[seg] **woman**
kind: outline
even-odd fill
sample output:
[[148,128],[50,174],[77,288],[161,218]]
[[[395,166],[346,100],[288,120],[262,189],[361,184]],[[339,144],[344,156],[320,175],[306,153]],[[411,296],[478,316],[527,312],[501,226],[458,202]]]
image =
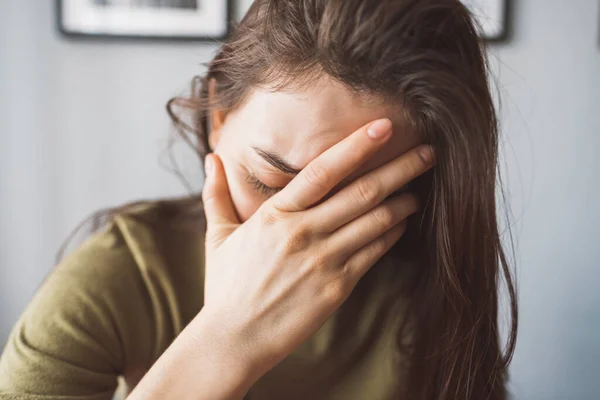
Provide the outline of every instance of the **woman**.
[[[517,313],[515,293],[498,230],[495,200],[498,134],[495,112],[488,85],[486,57],[470,15],[458,0],[258,0],[211,63],[206,77],[194,81],[191,97],[171,100],[168,108],[177,126],[206,162],[206,182],[201,199],[138,203],[112,213],[108,227],[63,261],[45,283],[15,327],[0,363],[0,388],[5,398],[110,399],[120,376],[130,390],[130,399],[506,399],[507,368],[515,345]],[[503,355],[498,334],[498,285],[503,276],[508,285],[513,318],[507,348]],[[191,122],[177,112],[188,110]]]

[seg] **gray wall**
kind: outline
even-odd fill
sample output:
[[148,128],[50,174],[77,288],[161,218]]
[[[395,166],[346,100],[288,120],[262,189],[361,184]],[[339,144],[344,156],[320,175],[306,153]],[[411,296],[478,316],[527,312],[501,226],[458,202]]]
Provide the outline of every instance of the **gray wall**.
[[[61,39],[54,31],[52,1],[0,0],[0,344],[52,265],[55,252],[70,230],[93,210],[139,198],[149,198],[185,193],[177,179],[159,167],[159,155],[170,127],[162,107],[167,99],[186,89],[189,78],[203,69],[198,64],[210,58],[215,46],[181,43],[74,41]],[[507,190],[514,218],[521,311],[520,337],[512,369],[512,385],[517,399],[597,399],[600,392],[600,297],[599,285],[600,191],[596,174],[600,171],[600,89],[599,2],[595,0],[515,0],[514,37],[508,44],[492,46],[491,53],[503,103],[504,152]],[[182,154],[188,172],[197,168],[189,154]],[[200,188],[201,174],[188,174]]]

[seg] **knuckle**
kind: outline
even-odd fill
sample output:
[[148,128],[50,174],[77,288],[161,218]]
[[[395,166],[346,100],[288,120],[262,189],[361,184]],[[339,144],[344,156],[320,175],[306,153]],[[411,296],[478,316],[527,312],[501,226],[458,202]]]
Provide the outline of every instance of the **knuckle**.
[[418,176],[418,168],[417,164],[419,160],[414,158],[410,158],[408,159],[407,159],[403,166],[403,171],[406,176],[410,178],[414,178],[414,177]]
[[374,219],[381,227],[388,228],[394,225],[395,219],[395,214],[388,205],[384,207],[379,207],[373,210],[372,213]]
[[427,170],[428,166],[418,154],[413,154],[413,156],[407,158],[406,162],[404,167],[407,174],[411,177],[416,177],[420,175]]
[[286,249],[290,252],[294,253],[299,252],[306,249],[309,245],[311,241],[311,234],[310,230],[305,228],[304,225],[298,225],[293,228],[287,236],[286,241]]
[[330,263],[328,258],[325,253],[321,251],[318,251],[313,254],[312,259],[312,266],[315,270],[324,271]]
[[372,204],[377,201],[381,194],[381,188],[379,184],[373,179],[362,179],[357,182],[356,189],[356,196],[358,201],[362,204]]
[[329,185],[331,178],[330,174],[327,172],[325,168],[316,163],[310,163],[304,170],[304,176],[308,184],[315,186],[322,187],[326,187]]
[[202,200],[204,204],[208,204],[212,202],[215,197],[214,189],[205,184],[202,190],[201,194]]
[[327,303],[335,307],[339,305],[344,301],[347,296],[348,291],[347,287],[348,287],[347,283],[342,279],[332,279],[326,284],[322,290],[323,297]]
[[419,207],[419,201],[417,197],[413,194],[405,193],[396,198],[393,200],[394,206],[402,216],[404,218],[418,211]]
[[388,242],[386,237],[385,236],[377,239],[373,242],[371,247],[371,251],[373,255],[377,256],[381,254],[387,250],[388,246]]
[[260,215],[262,222],[266,225],[273,225],[278,222],[280,222],[283,218],[282,214],[277,208],[273,207],[269,207],[265,206],[266,207],[261,207],[260,211]]

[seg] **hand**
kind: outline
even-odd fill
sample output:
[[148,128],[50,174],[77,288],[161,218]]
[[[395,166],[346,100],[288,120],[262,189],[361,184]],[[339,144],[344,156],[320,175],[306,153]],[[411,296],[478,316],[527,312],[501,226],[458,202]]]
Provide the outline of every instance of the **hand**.
[[[430,146],[422,145],[354,181],[331,197],[322,201],[332,189],[385,146],[392,134],[392,124],[387,118],[363,127],[315,159],[281,191],[266,201],[248,221],[240,225],[231,201],[222,164],[217,155],[212,154],[207,157],[207,180],[202,194],[207,218],[205,302],[202,313],[214,323],[236,348],[236,354],[248,362],[256,380],[292,352],[319,329],[327,319],[347,298],[361,277],[398,241],[405,231],[407,218],[418,211],[418,201],[412,194],[387,197],[433,166],[433,153]],[[378,138],[372,138],[368,133],[370,127],[383,134]]]

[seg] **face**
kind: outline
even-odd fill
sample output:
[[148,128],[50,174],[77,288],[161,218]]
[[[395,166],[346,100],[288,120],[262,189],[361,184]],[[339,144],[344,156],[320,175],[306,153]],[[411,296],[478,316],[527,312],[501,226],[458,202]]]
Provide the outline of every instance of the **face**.
[[287,185],[296,174],[322,153],[342,140],[367,123],[385,117],[392,119],[394,134],[388,145],[332,191],[329,197],[357,178],[397,157],[420,143],[415,134],[402,130],[403,123],[401,110],[397,105],[391,106],[378,99],[358,95],[337,82],[323,79],[319,83],[301,91],[274,92],[267,89],[256,89],[242,106],[222,117],[213,118],[213,127],[210,138],[211,147],[223,162],[232,200],[241,222],[246,221],[260,206],[263,202]]

